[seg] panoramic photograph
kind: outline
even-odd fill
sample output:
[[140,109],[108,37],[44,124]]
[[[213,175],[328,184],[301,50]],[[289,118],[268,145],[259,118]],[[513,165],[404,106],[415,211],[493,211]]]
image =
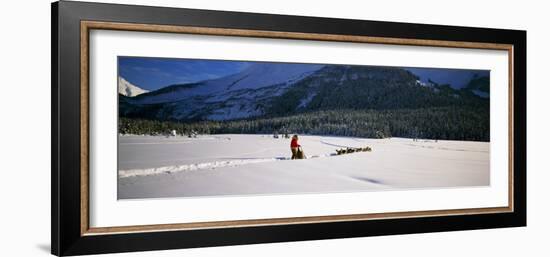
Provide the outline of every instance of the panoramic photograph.
[[453,69],[429,67],[402,67],[309,63],[271,62],[118,56],[118,199],[239,196],[316,193],[325,193],[475,187],[490,186],[490,70]]

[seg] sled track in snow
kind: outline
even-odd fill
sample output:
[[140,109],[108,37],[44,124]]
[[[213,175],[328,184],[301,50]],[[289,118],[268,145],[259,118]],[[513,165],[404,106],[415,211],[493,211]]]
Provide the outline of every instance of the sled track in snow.
[[190,171],[203,170],[219,168],[224,167],[232,167],[239,166],[256,163],[273,162],[273,161],[282,160],[277,158],[267,158],[263,159],[244,159],[236,160],[218,161],[195,164],[178,165],[144,169],[119,170],[118,174],[119,178],[133,177],[138,176],[146,176],[162,174],[169,174]]
[[[124,178],[142,176],[147,176],[165,174],[171,174],[190,171],[205,170],[212,170],[217,168],[232,167],[241,166],[250,164],[270,162],[280,161],[291,160],[290,158],[280,157],[273,158],[247,159],[230,160],[218,161],[193,164],[177,165],[160,167],[143,169],[118,170],[118,178]],[[327,154],[323,155],[314,155],[307,158],[306,159],[320,158],[325,157],[336,156],[336,154]]]

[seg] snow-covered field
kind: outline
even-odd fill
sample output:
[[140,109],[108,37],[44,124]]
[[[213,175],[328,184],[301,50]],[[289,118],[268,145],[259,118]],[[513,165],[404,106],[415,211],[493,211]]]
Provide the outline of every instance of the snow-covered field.
[[[119,136],[118,199],[239,195],[307,193],[382,190],[485,186],[489,186],[489,143],[485,142],[413,140],[401,138],[381,139],[369,139],[345,137],[315,136],[300,136],[300,142],[307,157],[305,160],[290,160],[289,139],[275,139],[269,135],[227,135],[198,136],[198,138],[147,136]],[[336,156],[334,150],[345,147],[364,147],[371,146],[373,152],[362,152]]]

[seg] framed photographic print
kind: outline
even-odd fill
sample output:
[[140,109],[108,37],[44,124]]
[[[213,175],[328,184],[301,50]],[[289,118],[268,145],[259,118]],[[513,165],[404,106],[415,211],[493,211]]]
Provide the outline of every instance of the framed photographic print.
[[52,4],[52,254],[73,255],[336,238],[526,226],[526,89],[526,31],[246,13],[61,1]]

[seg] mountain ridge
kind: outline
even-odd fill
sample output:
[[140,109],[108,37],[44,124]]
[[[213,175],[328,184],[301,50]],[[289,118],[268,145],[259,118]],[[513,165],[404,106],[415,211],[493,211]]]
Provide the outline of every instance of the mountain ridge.
[[119,115],[124,117],[163,120],[195,121],[200,120],[227,120],[282,116],[311,111],[337,109],[380,109],[419,108],[449,106],[462,106],[488,108],[488,93],[484,95],[476,94],[477,90],[488,88],[489,77],[474,77],[468,87],[457,89],[433,82],[428,86],[420,81],[418,76],[405,68],[393,67],[337,65],[326,65],[280,64],[262,63],[252,65],[239,73],[212,80],[208,80],[190,84],[174,85],[133,97],[120,97]]

